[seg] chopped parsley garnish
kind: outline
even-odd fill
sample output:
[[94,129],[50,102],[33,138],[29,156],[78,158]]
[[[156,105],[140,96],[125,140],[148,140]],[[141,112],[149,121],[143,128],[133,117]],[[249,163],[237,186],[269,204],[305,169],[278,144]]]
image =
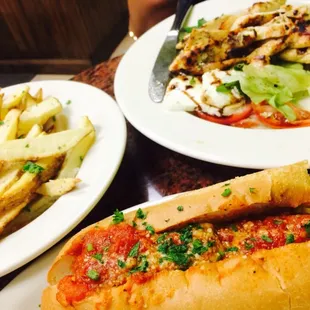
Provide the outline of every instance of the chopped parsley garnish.
[[113,224],[117,224],[123,222],[124,220],[124,216],[123,212],[122,212],[117,209],[116,209],[113,216],[113,221],[112,219]]
[[182,267],[187,267],[189,263],[189,258],[191,257],[187,254],[188,248],[187,244],[183,244],[179,245],[174,244],[171,238],[170,239],[165,241],[158,246],[158,251],[163,254],[165,254],[165,255],[162,259],[162,260],[166,260],[172,262],[173,262]]
[[146,227],[145,227],[147,231],[149,231],[151,235],[155,234],[155,232],[154,228],[150,225],[146,225]]
[[232,68],[236,71],[243,71],[243,66],[244,68],[245,63],[239,63],[237,64]]
[[255,245],[246,242],[244,243],[245,245],[245,249],[249,250],[255,247],[253,246]]
[[132,248],[129,253],[128,256],[131,257],[137,257],[138,255],[139,250],[140,242],[137,242]]
[[308,223],[304,225],[304,227],[306,231],[307,237],[309,237],[310,239],[310,220]]
[[86,246],[87,251],[92,251],[93,250],[93,246],[92,243],[88,243]]
[[167,233],[163,233],[157,240],[158,245],[159,244],[164,241],[167,235]]
[[92,255],[93,258],[97,260],[101,263],[103,264],[103,260],[102,259],[103,255],[99,253],[95,253],[97,254]]
[[202,245],[204,244],[198,239],[197,239],[195,240],[194,240],[192,244],[193,246],[193,248],[192,253],[194,254],[198,254],[200,255],[206,252],[207,250],[208,252],[208,247]]
[[82,163],[84,158],[83,157],[83,156],[80,156],[79,158]]
[[195,77],[191,77],[190,81],[189,82],[191,86],[195,86],[196,82]]
[[87,275],[89,278],[95,281],[99,280],[100,277],[99,274],[96,270],[90,269],[89,271],[88,269]]
[[143,209],[139,208],[136,213],[136,217],[139,219],[146,219],[146,214],[141,210]]
[[221,260],[225,257],[225,253],[223,251],[219,251],[217,254],[217,261]]
[[221,195],[224,197],[226,197],[230,196],[232,192],[230,188],[226,188],[222,193]]
[[103,248],[104,253],[105,252],[109,251],[109,246],[107,246]]
[[237,252],[239,250],[238,247],[234,246],[232,247],[230,247],[226,249],[226,252]]
[[137,227],[137,223],[134,221],[132,221],[132,225],[133,227]]
[[207,21],[203,18],[202,18],[198,20],[197,24],[198,28],[202,27]]
[[189,263],[189,257],[191,257],[187,254],[186,253],[188,249],[187,245],[178,245],[172,244],[174,245],[169,246],[167,250],[166,256],[162,258],[164,258],[166,260],[173,262],[179,266],[183,267],[187,267]]
[[211,240],[207,242],[207,247],[213,247],[215,245],[216,241],[212,240]]
[[177,210],[181,212],[182,211],[184,210],[184,207],[180,205],[180,206],[177,207]]
[[4,124],[4,121],[0,121],[0,126]]
[[238,229],[236,225],[235,224],[231,224],[230,226],[233,231],[236,232],[238,231]]
[[251,187],[249,189],[250,193],[254,194],[256,191],[256,189]]
[[29,144],[27,144],[26,143],[25,148],[29,148]]
[[192,241],[192,225],[190,225],[180,230],[179,233],[181,234],[180,236],[180,240],[185,243],[188,243]]
[[30,161],[28,161],[23,167],[23,171],[28,172],[33,174],[37,174],[41,173],[44,169],[44,168]]
[[230,185],[230,183],[226,183],[221,187],[225,187]]
[[146,258],[146,256],[141,256],[139,257],[141,261],[140,265],[137,266],[130,270],[129,273],[132,273],[130,274],[137,272],[146,272],[147,268],[148,268],[149,264]]
[[65,103],[68,105],[69,105],[73,102],[70,100],[69,100]]
[[273,241],[271,238],[266,235],[263,235],[262,234],[261,239],[269,243],[272,243]]
[[276,225],[281,225],[283,222],[283,220],[275,219],[274,222]]
[[119,267],[121,268],[125,268],[126,267],[126,263],[123,261],[118,259],[118,261],[117,262]]
[[286,244],[294,243],[295,239],[293,234],[288,234],[286,237]]

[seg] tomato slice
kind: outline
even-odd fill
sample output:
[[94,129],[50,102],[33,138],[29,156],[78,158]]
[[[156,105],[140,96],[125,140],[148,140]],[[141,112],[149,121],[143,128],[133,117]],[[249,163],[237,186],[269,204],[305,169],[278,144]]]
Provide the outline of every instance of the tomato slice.
[[[301,127],[305,127],[310,126],[310,112],[300,109],[293,105],[290,105],[296,114],[298,120],[292,122],[288,122],[286,118],[279,112],[274,109],[274,108],[267,104],[262,103],[260,104],[256,104],[252,103],[253,109],[260,122],[269,127],[277,129],[290,128]],[[269,115],[266,118],[263,114],[265,113]]]
[[[256,115],[251,115],[250,117],[234,123],[230,125],[234,127],[245,128],[256,128],[260,126],[261,124],[261,123],[256,116]],[[255,116],[255,118],[253,117]]]
[[242,120],[249,117],[252,112],[252,108],[251,104],[246,104],[243,109],[242,112],[234,114],[230,116],[219,117],[210,115],[199,110],[195,111],[195,115],[205,120],[213,122],[224,125],[230,125],[234,123]]

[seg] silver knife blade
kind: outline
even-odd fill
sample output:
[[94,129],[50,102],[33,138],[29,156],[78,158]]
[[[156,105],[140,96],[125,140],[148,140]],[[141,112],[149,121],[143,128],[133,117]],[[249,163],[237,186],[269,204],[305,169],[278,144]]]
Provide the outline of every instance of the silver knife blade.
[[170,73],[168,69],[169,66],[175,57],[176,55],[176,46],[178,38],[178,30],[171,30],[168,34],[162,47],[161,48],[155,63],[151,76],[149,84],[149,95],[154,102],[159,103],[163,100],[170,77]]
[[192,5],[195,0],[179,0],[177,6],[175,19],[170,31],[169,31],[156,59],[150,78],[148,92],[149,90],[149,95],[153,102],[160,103],[163,99],[165,95],[167,86],[170,79],[170,73],[168,69],[171,63],[176,55],[176,45],[178,41],[179,30],[182,24],[183,19],[184,19]]

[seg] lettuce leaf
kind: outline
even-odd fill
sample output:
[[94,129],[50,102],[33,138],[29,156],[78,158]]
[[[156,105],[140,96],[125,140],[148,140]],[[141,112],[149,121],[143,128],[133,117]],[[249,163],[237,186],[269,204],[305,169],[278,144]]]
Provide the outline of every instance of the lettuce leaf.
[[296,120],[296,116],[293,110],[287,103],[294,103],[309,92],[310,86],[310,73],[304,70],[299,66],[289,65],[284,67],[275,65],[257,66],[253,64],[243,66],[243,71],[244,75],[239,80],[242,91],[256,104],[266,101],[286,117],[290,121]]

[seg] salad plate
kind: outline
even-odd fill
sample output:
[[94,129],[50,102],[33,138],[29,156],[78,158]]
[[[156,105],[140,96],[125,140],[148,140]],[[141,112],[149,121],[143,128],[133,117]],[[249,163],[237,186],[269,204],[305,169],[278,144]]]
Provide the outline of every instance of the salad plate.
[[[115,90],[117,100],[125,116],[131,124],[143,134],[154,141],[172,150],[191,157],[205,161],[224,165],[256,169],[270,168],[288,164],[310,158],[310,145],[307,138],[310,133],[310,129],[304,121],[302,126],[294,126],[297,124],[286,126],[286,118],[280,125],[272,123],[254,128],[247,128],[214,121],[219,118],[218,111],[224,109],[217,109],[212,118],[197,117],[197,112],[205,112],[200,106],[198,111],[192,109],[192,103],[182,102],[166,103],[154,103],[150,98],[148,92],[149,79],[158,53],[173,22],[173,15],[148,31],[130,48],[123,58],[116,73]],[[235,2],[224,0],[215,1],[211,0],[197,4],[192,10],[186,22],[187,28],[197,28],[197,23],[206,22],[226,14],[235,14],[246,10],[256,2],[252,0],[242,0]],[[282,100],[295,99],[291,92],[308,91],[307,87],[295,89],[289,75],[283,74],[275,67],[268,71],[257,70],[254,74],[250,64],[244,72],[251,75],[249,80],[255,81],[262,80],[275,72],[279,80],[286,81],[278,93],[283,94],[288,90],[289,96]],[[261,95],[263,87],[257,86],[256,89],[254,83],[249,83],[252,93],[245,92],[249,100],[256,102],[261,98],[271,104],[260,115],[268,116],[267,121],[271,120],[268,110],[275,98],[266,95],[269,90]],[[277,116],[287,117],[291,120],[296,118],[287,112],[288,108],[280,100],[275,103]],[[297,85],[310,83],[306,71],[298,66],[286,70],[301,70],[303,78],[295,80]],[[187,79],[185,87],[182,91],[191,86],[193,75],[196,83],[201,83],[201,76],[197,77],[197,72],[193,72]],[[303,106],[309,112],[310,99],[308,95],[303,100]],[[189,70],[178,63],[174,63],[169,70],[184,68],[187,74]],[[300,6],[308,2],[287,2],[295,6]],[[227,70],[222,67],[215,67],[216,70]],[[222,87],[222,92],[226,92],[229,88]],[[256,92],[260,92],[257,98],[252,94]],[[177,87],[170,83],[170,90]],[[247,114],[253,108],[244,110]],[[283,58],[290,59],[285,53]],[[240,82],[242,90],[246,88]],[[267,107],[258,105],[259,109]],[[224,120],[230,119],[224,115]],[[241,56],[240,63],[244,60]],[[227,81],[226,86],[232,81]],[[234,64],[239,65],[239,61]]]

